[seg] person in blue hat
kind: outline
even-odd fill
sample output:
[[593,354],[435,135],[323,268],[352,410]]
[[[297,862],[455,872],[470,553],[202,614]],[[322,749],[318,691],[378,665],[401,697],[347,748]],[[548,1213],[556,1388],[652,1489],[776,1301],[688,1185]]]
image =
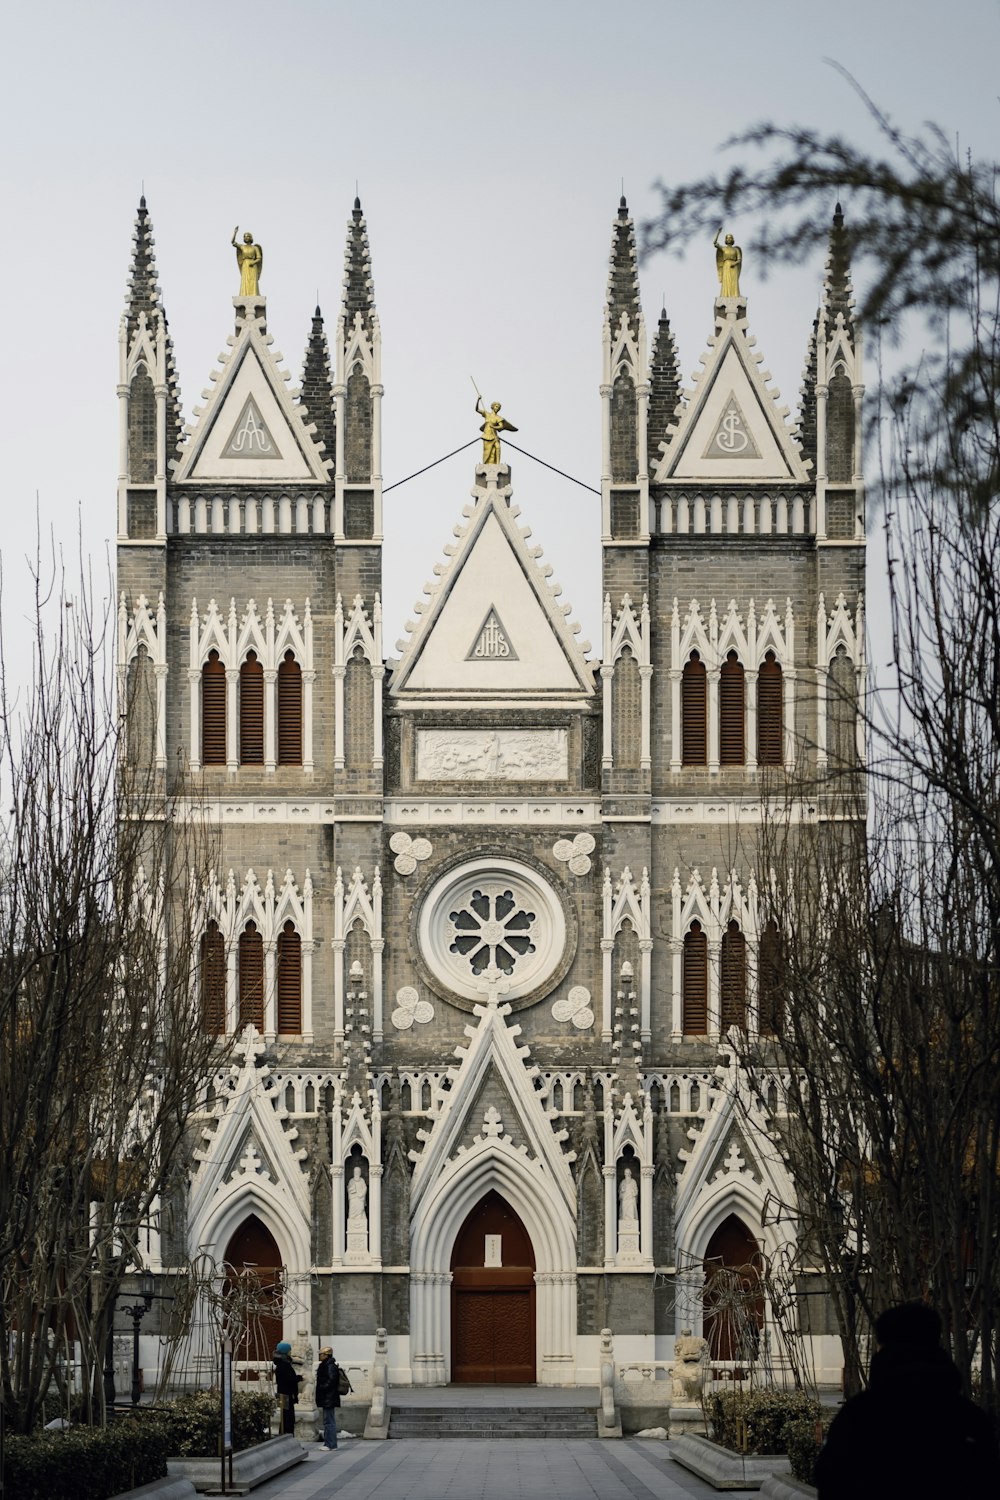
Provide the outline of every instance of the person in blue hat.
[[273,1358],[281,1419],[280,1430],[282,1434],[293,1434],[295,1426],[295,1408],[298,1397],[299,1386],[304,1377],[295,1370],[291,1358],[291,1345],[283,1340],[277,1344]]

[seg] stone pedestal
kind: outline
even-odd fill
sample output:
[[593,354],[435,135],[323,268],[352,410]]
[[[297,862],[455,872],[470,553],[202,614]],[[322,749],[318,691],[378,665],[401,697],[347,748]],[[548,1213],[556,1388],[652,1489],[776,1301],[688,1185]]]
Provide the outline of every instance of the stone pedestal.
[[367,1225],[355,1229],[348,1226],[347,1237],[346,1261],[350,1264],[363,1264],[368,1262],[368,1236]]
[[640,1235],[638,1222],[631,1221],[619,1225],[618,1238],[618,1262],[636,1262],[640,1260]]

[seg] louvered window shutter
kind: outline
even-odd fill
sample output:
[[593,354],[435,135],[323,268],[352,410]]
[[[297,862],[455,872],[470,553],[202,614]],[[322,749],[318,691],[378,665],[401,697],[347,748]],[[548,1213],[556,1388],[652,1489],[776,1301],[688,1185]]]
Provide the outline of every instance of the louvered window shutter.
[[264,1008],[264,958],[262,937],[254,922],[249,921],[239,940],[239,1023],[241,1029],[250,1023],[259,1031],[263,1032]]
[[721,669],[719,688],[720,732],[720,764],[724,766],[742,765],[745,761],[745,679],[744,670],[735,651],[730,651]]
[[720,996],[721,1028],[724,1032],[733,1026],[744,1028],[746,1024],[746,942],[736,920],[730,922],[722,940],[721,953]]
[[682,699],[682,761],[684,765],[705,765],[707,761],[707,680],[706,669],[697,652],[693,652],[684,668],[681,687]]
[[692,924],[684,939],[682,970],[682,990],[683,1030],[685,1034],[702,1035],[707,1034],[708,1004],[708,958],[707,937],[697,921]]
[[278,1010],[277,1029],[280,1034],[289,1035],[301,1033],[301,940],[292,922],[288,920],[278,938],[277,949],[277,998]]
[[757,758],[760,765],[781,765],[783,760],[783,689],[782,670],[773,652],[769,651],[759,669],[757,696]]
[[758,956],[758,1029],[762,1035],[780,1035],[783,1025],[782,965],[781,936],[775,921],[769,918],[760,938]]
[[277,687],[278,741],[278,765],[301,765],[303,761],[302,742],[302,676],[301,669],[292,652],[288,651],[278,669]]
[[217,651],[212,650],[202,669],[202,761],[204,765],[226,765],[226,671]]
[[215,921],[210,921],[201,939],[201,960],[200,964],[202,1021],[204,1029],[209,1035],[221,1035],[225,1030],[225,1000],[226,970],[223,938]]
[[247,765],[262,765],[264,760],[264,680],[263,669],[255,653],[250,651],[240,670],[240,702],[239,706],[240,738],[240,763]]

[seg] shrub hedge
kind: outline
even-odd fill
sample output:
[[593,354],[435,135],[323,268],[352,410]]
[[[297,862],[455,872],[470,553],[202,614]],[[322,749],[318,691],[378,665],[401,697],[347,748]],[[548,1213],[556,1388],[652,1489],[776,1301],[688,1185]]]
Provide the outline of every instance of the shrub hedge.
[[784,1391],[765,1389],[727,1392],[712,1395],[708,1403],[714,1441],[735,1451],[743,1451],[742,1436],[745,1423],[746,1451],[755,1454],[783,1454],[788,1451],[786,1431],[790,1423],[807,1421],[814,1426],[820,1415],[820,1403],[800,1391]]
[[785,1434],[792,1475],[796,1479],[806,1484],[815,1485],[815,1463],[831,1419],[827,1418],[818,1426],[815,1420],[805,1417],[791,1420],[786,1426]]
[[[105,1429],[78,1427],[62,1432],[9,1435],[5,1441],[4,1500],[50,1500],[61,1495],[76,1500],[104,1500],[167,1475],[166,1461],[169,1456],[215,1457],[218,1452],[220,1421],[220,1394],[217,1389],[189,1394],[161,1407],[121,1415]],[[268,1393],[233,1393],[233,1442],[237,1452],[269,1438],[273,1399]]]

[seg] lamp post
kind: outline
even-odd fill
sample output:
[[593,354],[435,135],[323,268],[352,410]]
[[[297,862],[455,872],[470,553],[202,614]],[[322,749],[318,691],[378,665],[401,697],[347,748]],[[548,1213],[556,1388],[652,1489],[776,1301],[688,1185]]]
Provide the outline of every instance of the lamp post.
[[139,1406],[140,1399],[139,1356],[139,1331],[142,1318],[150,1309],[154,1296],[154,1278],[150,1272],[144,1271],[140,1278],[140,1295],[142,1300],[121,1309],[133,1319],[133,1349],[131,1399],[133,1407]]

